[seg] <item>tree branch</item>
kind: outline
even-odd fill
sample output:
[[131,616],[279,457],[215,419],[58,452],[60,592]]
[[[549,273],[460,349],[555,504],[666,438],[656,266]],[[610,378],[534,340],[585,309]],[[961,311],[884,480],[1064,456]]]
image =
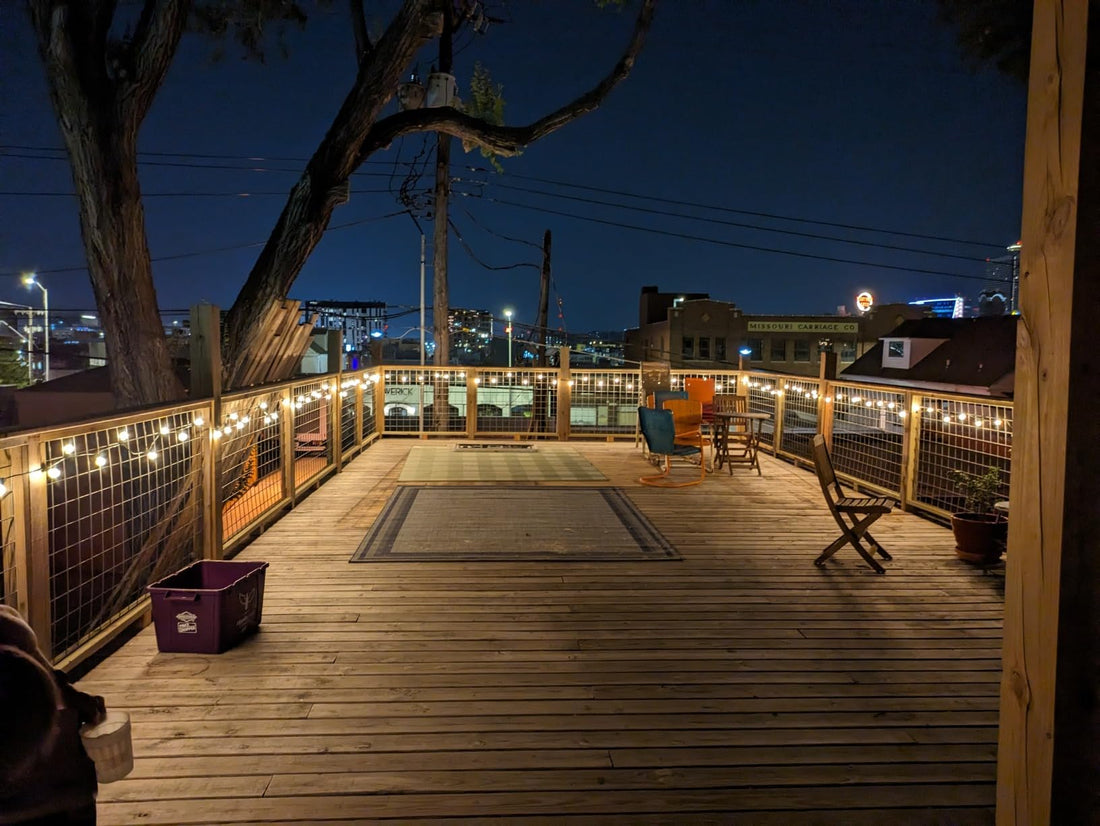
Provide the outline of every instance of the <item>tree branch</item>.
[[124,115],[138,123],[144,118],[170,66],[185,27],[192,0],[146,0],[131,45],[133,76],[120,80],[121,93],[120,98]]
[[386,147],[397,138],[410,133],[429,131],[442,132],[480,146],[501,156],[515,155],[528,145],[598,107],[614,87],[628,76],[643,45],[652,22],[657,0],[645,0],[636,20],[632,37],[625,51],[611,72],[592,89],[568,104],[525,126],[496,126],[448,107],[408,110],[394,114],[375,123],[361,145],[358,163],[365,161],[373,152]]
[[349,0],[349,7],[356,47],[356,61],[358,66],[369,59],[374,46],[370,41],[363,4],[363,0]]

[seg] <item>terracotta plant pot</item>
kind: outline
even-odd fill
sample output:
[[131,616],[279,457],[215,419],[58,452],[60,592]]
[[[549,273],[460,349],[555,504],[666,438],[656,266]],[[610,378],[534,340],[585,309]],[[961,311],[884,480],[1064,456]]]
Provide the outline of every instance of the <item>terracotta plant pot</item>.
[[996,562],[1004,551],[1007,539],[1007,521],[998,514],[961,513],[952,515],[951,521],[956,544],[956,554],[965,561],[975,564],[987,565]]

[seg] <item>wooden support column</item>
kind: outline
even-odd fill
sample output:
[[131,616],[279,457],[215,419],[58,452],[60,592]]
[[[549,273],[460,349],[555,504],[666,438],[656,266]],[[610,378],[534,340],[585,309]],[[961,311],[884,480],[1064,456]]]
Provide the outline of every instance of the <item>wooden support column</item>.
[[280,395],[280,402],[281,414],[279,420],[280,424],[281,466],[284,497],[292,508],[296,501],[295,462],[295,415],[293,385],[287,385]]
[[1096,543],[1100,530],[1100,449],[1094,408],[1100,395],[1100,368],[1094,332],[1100,299],[1100,38],[1088,4],[1079,0],[1036,0],[1034,10],[1024,174],[1020,292],[1021,315],[1017,335],[1012,475],[998,759],[997,822],[1002,826],[1095,823],[1100,804],[1100,566]]
[[913,409],[922,405],[923,397],[906,390],[903,396],[903,427],[901,465],[900,498],[899,506],[903,509],[908,509],[911,502],[917,499],[917,471],[919,460],[920,414]]
[[322,403],[329,403],[329,416],[327,437],[332,461],[335,465],[338,473],[342,471],[343,461],[342,433],[343,425],[343,408],[340,394],[343,377],[343,333],[337,330],[329,330],[327,334],[326,350],[327,360],[327,371],[330,375],[329,383],[329,399],[322,398]]
[[[209,413],[210,428],[220,428],[222,420],[221,398],[222,390],[222,377],[220,309],[212,304],[199,304],[190,307],[190,324],[191,400],[208,398],[212,401]],[[200,543],[203,559],[220,560],[223,554],[224,531],[222,521],[222,452],[219,441],[210,439],[206,447],[208,452],[203,473],[203,531]]]
[[831,449],[835,403],[835,388],[832,384],[836,381],[838,360],[836,353],[822,353],[819,363],[818,402],[818,432],[824,437],[827,446]]
[[558,439],[562,441],[568,440],[570,435],[571,382],[571,374],[569,364],[569,348],[564,346],[559,349],[559,361],[556,422]]
[[466,372],[466,419],[467,431],[466,435],[468,439],[474,439],[476,435],[478,426],[477,415],[478,381],[477,383],[478,374],[475,368],[468,368]]
[[48,498],[45,454],[45,447],[40,436],[31,434],[27,439],[26,451],[28,475],[24,478],[26,483],[25,490],[28,519],[26,537],[27,562],[26,569],[27,604],[28,608],[25,618],[36,634],[39,646],[52,660],[55,656],[52,640],[52,590],[50,578]]
[[374,404],[375,432],[381,436],[384,432],[385,381],[386,377],[385,370],[379,365],[377,372],[377,381],[372,383]]

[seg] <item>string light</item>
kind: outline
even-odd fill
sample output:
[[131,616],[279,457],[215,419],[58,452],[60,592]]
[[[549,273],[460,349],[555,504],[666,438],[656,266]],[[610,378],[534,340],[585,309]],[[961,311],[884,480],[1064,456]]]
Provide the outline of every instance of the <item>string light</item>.
[[117,432],[117,437],[118,441],[123,442],[127,441],[129,438],[129,432],[125,427]]
[[46,475],[51,479],[56,479],[60,478],[61,474],[61,469],[57,465],[53,465],[46,471]]
[[5,483],[4,479],[0,479],[0,497],[4,496],[8,492],[8,488]]
[[94,458],[94,463],[97,467],[102,468],[108,464],[108,460],[105,454],[101,453]]

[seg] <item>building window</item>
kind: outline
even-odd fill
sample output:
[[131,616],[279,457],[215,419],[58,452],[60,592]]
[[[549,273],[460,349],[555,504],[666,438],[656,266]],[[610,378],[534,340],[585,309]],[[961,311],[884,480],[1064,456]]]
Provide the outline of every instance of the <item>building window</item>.
[[689,336],[684,336],[682,340],[682,349],[681,353],[683,358],[690,359],[694,357],[694,338]]
[[850,341],[846,341],[841,343],[841,348],[839,356],[839,360],[842,362],[854,362],[856,358],[856,346],[855,342]]
[[903,340],[892,340],[888,342],[888,354],[890,358],[905,358],[905,346],[906,342]]
[[726,359],[726,337],[715,337],[715,359],[720,362],[724,362]]
[[710,337],[700,337],[698,341],[698,354],[700,359],[710,359]]
[[748,358],[751,361],[756,361],[758,362],[763,360],[763,340],[758,338],[746,340],[746,345],[750,351]]
[[787,340],[784,338],[772,338],[770,343],[771,361],[786,361]]
[[800,340],[796,339],[794,343],[794,349],[793,360],[796,362],[810,362],[810,342],[805,340]]

